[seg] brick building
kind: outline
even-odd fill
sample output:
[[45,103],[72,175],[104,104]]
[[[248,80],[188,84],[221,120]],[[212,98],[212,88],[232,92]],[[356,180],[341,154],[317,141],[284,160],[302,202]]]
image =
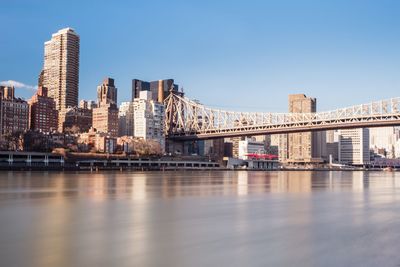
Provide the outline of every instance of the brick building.
[[15,91],[14,87],[10,86],[0,86],[0,122],[1,136],[9,135],[15,133],[28,131],[29,113],[29,107],[28,103],[24,100],[20,98],[15,98]]
[[31,130],[39,131],[44,132],[52,132],[57,130],[58,124],[58,112],[56,109],[55,102],[52,98],[48,97],[48,91],[46,87],[40,86],[37,91],[28,102],[29,106],[30,114],[30,118],[29,125]]

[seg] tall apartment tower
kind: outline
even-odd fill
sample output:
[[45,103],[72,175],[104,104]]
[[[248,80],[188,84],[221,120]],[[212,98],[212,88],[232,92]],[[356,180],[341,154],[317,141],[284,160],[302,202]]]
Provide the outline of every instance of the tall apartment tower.
[[[44,64],[43,73],[40,77],[41,86],[48,88],[48,96],[54,99],[57,111],[62,111],[69,107],[74,107],[78,105],[79,70],[79,60],[80,38],[78,34],[71,28],[64,28],[53,34],[51,40],[45,42],[44,53]],[[59,122],[59,130],[62,129],[63,118],[60,115]]]
[[[306,132],[304,133],[298,133],[288,134],[288,161],[295,163],[312,163],[316,161],[321,161],[321,146],[323,146],[324,140],[320,140],[322,136],[321,133],[311,132]],[[289,96],[289,113],[312,113],[316,112],[317,102],[315,98],[310,98],[303,94],[294,94]]]

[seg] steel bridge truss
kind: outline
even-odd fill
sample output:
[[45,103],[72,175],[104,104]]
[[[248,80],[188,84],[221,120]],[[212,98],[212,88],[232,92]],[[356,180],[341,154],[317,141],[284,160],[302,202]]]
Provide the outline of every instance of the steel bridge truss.
[[332,111],[312,113],[269,113],[247,112],[236,112],[210,108],[189,99],[173,93],[171,93],[164,102],[166,107],[165,129],[167,138],[186,140],[241,136],[246,135],[252,135],[271,134],[338,129],[369,127],[392,126],[400,125],[400,98],[396,98],[339,109]]

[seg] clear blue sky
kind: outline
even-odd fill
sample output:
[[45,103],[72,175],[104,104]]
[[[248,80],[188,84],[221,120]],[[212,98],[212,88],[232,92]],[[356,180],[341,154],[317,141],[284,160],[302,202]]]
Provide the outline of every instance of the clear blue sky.
[[[303,93],[318,98],[318,110],[325,110],[387,98],[400,95],[400,1],[349,1],[284,1],[222,1],[210,0],[194,1],[74,1],[43,0],[39,1],[0,0],[1,13],[0,34],[0,81],[13,80],[29,85],[36,85],[38,76],[43,64],[43,43],[51,38],[51,34],[64,27],[73,27],[81,37],[80,72],[80,99],[95,99],[97,85],[107,76],[115,78],[120,102],[131,99],[131,79],[155,80],[172,77],[184,89],[188,97],[195,98],[208,105],[234,110],[265,111],[287,111],[287,95],[291,93]],[[32,90],[19,88],[17,94],[26,98],[32,94]]]

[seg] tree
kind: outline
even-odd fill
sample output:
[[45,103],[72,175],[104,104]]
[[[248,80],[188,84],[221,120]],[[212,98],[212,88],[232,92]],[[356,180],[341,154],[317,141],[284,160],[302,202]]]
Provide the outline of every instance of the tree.
[[22,150],[23,148],[23,132],[19,131],[15,131],[17,132],[6,133],[4,136],[5,141],[9,144],[6,145],[6,150],[16,151],[17,150]]
[[158,156],[162,155],[162,151],[160,143],[154,140],[148,140],[138,139],[134,144],[134,152],[139,156]]

